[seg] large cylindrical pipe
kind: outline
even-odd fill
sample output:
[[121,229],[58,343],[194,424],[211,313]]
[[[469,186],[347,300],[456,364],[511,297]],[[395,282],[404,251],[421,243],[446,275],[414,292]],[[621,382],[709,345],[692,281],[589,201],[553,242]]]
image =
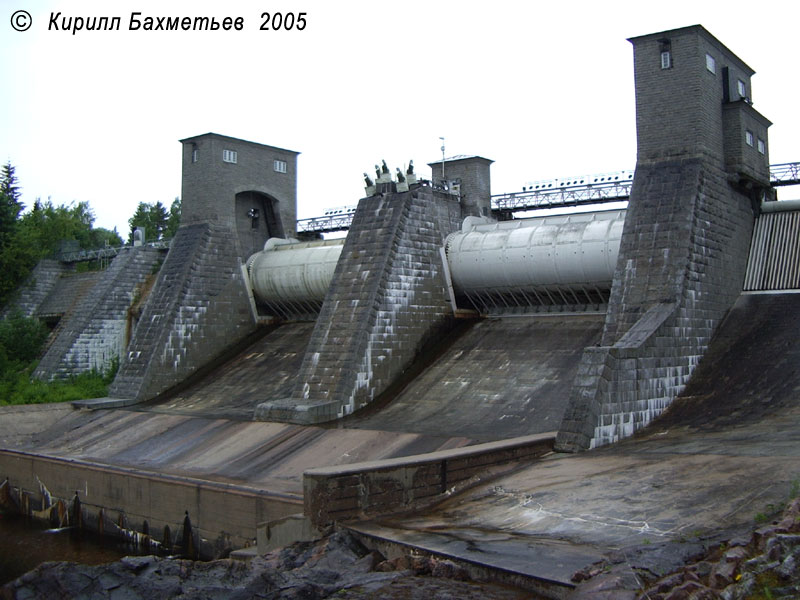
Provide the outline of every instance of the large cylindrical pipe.
[[461,232],[452,233],[446,240],[446,251],[453,284],[457,292],[498,292],[553,287],[562,289],[596,287],[609,289],[616,265],[625,214],[623,210],[544,217],[492,223],[477,223],[473,220],[465,222]]
[[341,253],[344,240],[329,240],[310,242],[294,242],[287,240],[269,239],[264,250],[255,254],[248,259],[247,263],[252,289],[257,300],[266,304],[279,303],[321,303],[330,285],[337,262]]

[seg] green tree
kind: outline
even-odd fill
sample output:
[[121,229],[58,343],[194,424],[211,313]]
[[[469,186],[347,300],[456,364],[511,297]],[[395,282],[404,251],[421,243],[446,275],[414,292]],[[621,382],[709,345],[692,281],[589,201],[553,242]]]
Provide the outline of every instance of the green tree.
[[31,211],[23,215],[19,223],[18,234],[14,244],[21,246],[32,245],[36,250],[37,258],[54,255],[59,249],[62,241],[75,241],[81,249],[94,249],[105,245],[101,235],[93,232],[94,214],[87,202],[74,203],[69,206],[54,206],[50,200],[43,202],[37,198]]
[[115,247],[121,247],[124,243],[115,226],[114,229],[110,230],[103,228],[93,228],[90,233],[92,248]]
[[0,170],[0,246],[9,244],[16,228],[18,218],[24,207],[20,200],[21,194],[14,168],[9,161]]
[[169,210],[169,216],[165,233],[165,238],[173,238],[177,232],[180,225],[181,211],[181,201],[179,197],[176,197],[172,203]]
[[128,243],[133,243],[133,232],[136,227],[143,227],[145,230],[145,241],[155,241],[163,239],[168,229],[169,214],[165,206],[158,200],[155,204],[140,202],[134,214],[128,221],[130,229]]
[[30,271],[35,264],[36,259],[33,247],[27,242],[22,246],[17,245],[19,226],[19,216],[24,207],[20,199],[21,194],[14,167],[8,162],[0,170],[0,304],[4,304],[9,296]]
[[27,363],[38,358],[41,348],[49,333],[48,328],[37,319],[23,316],[19,311],[0,321],[0,353],[9,360]]

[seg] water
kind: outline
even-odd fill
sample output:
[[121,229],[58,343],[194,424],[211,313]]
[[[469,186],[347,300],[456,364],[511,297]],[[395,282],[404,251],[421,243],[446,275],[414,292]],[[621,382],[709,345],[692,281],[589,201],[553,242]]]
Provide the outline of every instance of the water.
[[14,515],[0,514],[0,585],[13,580],[46,561],[67,561],[88,564],[99,564],[118,560],[124,556],[138,553],[135,549],[120,541],[70,529],[48,529],[46,524]]

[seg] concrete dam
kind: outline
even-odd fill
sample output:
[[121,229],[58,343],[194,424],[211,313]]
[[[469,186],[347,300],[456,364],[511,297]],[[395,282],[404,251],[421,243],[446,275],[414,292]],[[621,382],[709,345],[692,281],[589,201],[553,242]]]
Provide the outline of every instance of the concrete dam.
[[[217,556],[256,542],[260,551],[300,534],[292,519],[317,532],[338,523],[427,506],[555,450],[569,454],[618,443],[663,417],[696,424],[708,416],[694,398],[711,396],[717,357],[752,343],[769,347],[768,331],[785,334],[783,301],[800,288],[797,256],[800,207],[777,199],[777,188],[800,183],[796,164],[770,167],[767,130],[771,124],[749,101],[753,70],[700,25],[630,39],[634,49],[638,153],[635,173],[620,193],[620,182],[572,181],[557,190],[565,206],[592,205],[588,211],[529,216],[549,191],[526,190],[517,197],[491,194],[490,159],[463,155],[435,163],[429,180],[410,169],[393,177],[386,166],[365,177],[365,194],[353,211],[319,220],[316,230],[299,224],[296,209],[297,152],[210,133],[182,140],[182,223],[169,248],[125,247],[103,272],[75,275],[67,262],[43,261],[16,301],[24,313],[59,323],[35,375],[51,379],[121,361],[108,397],[61,406],[7,407],[0,430],[0,497],[24,511],[48,515],[78,498],[94,528],[147,535],[153,544],[166,543],[188,515],[203,554]],[[774,326],[757,331],[741,325],[753,304],[766,305]],[[323,233],[347,226],[344,239],[323,239]],[[753,383],[732,378],[725,384],[745,391]],[[699,90],[698,94],[671,95],[677,85]],[[627,199],[627,208],[609,208],[599,203]],[[784,387],[773,393],[789,403]]]

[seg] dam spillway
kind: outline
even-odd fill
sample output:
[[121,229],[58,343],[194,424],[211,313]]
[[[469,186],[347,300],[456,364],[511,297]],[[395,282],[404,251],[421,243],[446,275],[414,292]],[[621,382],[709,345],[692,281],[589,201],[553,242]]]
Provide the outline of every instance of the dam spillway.
[[[4,471],[36,491],[35,472],[61,497],[83,488],[87,506],[113,507],[158,527],[178,522],[189,509],[205,537],[233,531],[224,517],[234,515],[236,544],[248,539],[256,522],[299,511],[302,500],[315,497],[303,510],[311,520],[331,515],[338,502],[325,495],[326,474],[318,474],[318,493],[306,494],[303,470],[370,460],[394,460],[416,453],[441,453],[558,429],[557,450],[577,451],[615,442],[649,425],[683,392],[732,306],[738,323],[747,320],[747,307],[772,304],[763,300],[738,307],[753,230],[773,198],[767,153],[747,143],[748,136],[766,141],[768,123],[746,99],[735,95],[737,79],[749,90],[752,71],[700,26],[634,39],[638,120],[650,124],[639,131],[639,155],[627,210],[491,223],[492,207],[488,158],[464,155],[441,161],[431,181],[418,180],[413,171],[369,179],[344,241],[289,241],[298,229],[293,195],[296,153],[212,133],[183,140],[185,218],[150,293],[133,311],[129,299],[144,294],[132,277],[118,306],[84,311],[83,320],[97,325],[113,311],[129,328],[113,398],[79,405],[95,411],[63,411],[33,436],[18,436],[20,451],[3,457]],[[413,483],[435,498],[453,488],[448,465],[461,464],[465,480],[484,472],[467,458],[448,454],[441,462],[395,479],[346,474],[342,502],[386,502],[381,509],[407,507]],[[782,266],[782,243],[764,246],[758,283]],[[682,52],[691,46],[717,54],[718,76]],[[668,37],[675,39],[668,71],[652,59]],[[702,104],[691,95],[668,94],[676,79],[705,93]],[[230,152],[238,152],[239,162],[222,164]],[[689,121],[675,116],[698,113],[702,118]],[[361,469],[394,469],[396,462]],[[94,348],[102,330],[84,346]],[[359,504],[345,518],[363,514]],[[781,319],[779,302],[771,313]],[[97,411],[125,405],[127,410]]]

